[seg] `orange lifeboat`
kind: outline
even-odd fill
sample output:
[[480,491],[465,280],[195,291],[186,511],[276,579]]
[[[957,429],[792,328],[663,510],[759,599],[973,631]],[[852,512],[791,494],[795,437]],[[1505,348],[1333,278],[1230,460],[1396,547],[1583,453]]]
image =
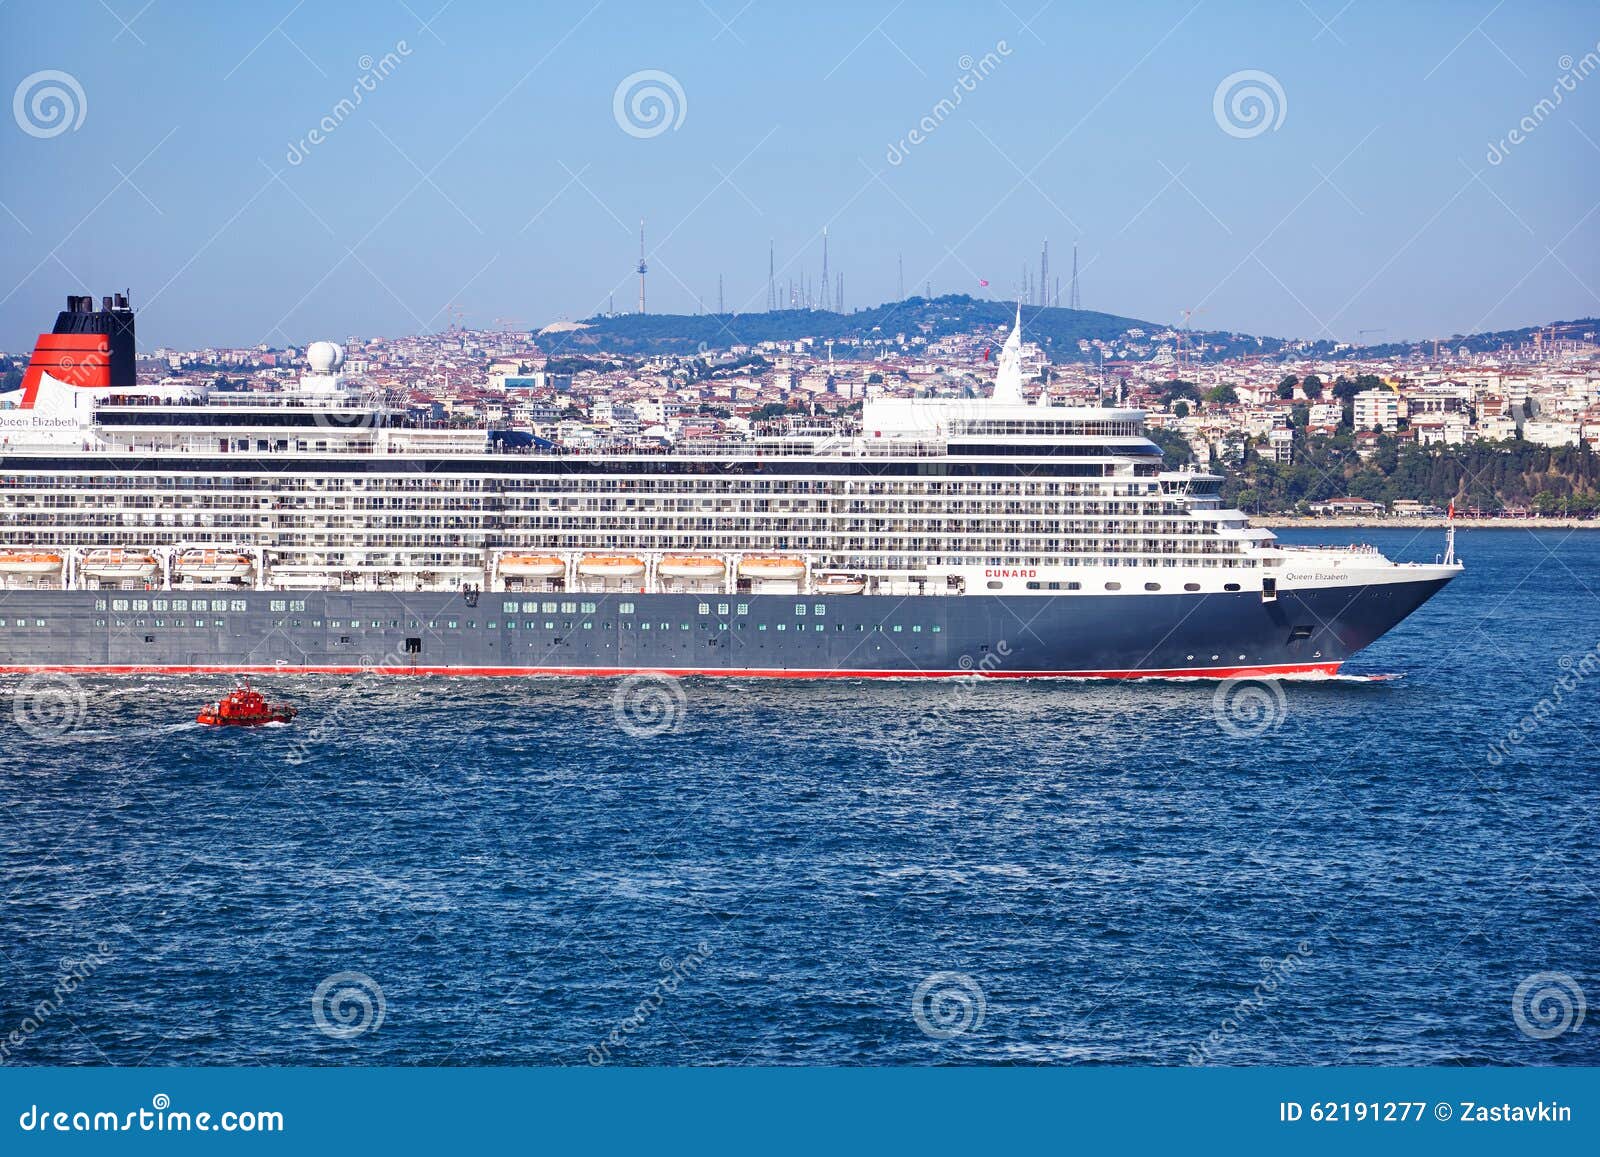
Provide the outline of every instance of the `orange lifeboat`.
[[858,594],[864,592],[866,585],[866,576],[845,574],[825,574],[815,581],[815,592],[819,594]]
[[199,724],[207,726],[256,726],[272,723],[290,723],[298,713],[298,709],[290,705],[269,703],[262,694],[252,689],[247,680],[241,680],[239,686],[226,697],[203,708],[196,717]]
[[578,574],[587,577],[614,579],[626,579],[642,577],[645,572],[645,565],[642,559],[632,556],[586,555],[580,559],[577,568]]
[[738,568],[740,575],[751,579],[794,581],[801,579],[805,573],[805,565],[802,559],[790,556],[748,556],[740,560]]
[[210,549],[192,549],[184,552],[177,561],[176,568],[181,578],[204,582],[225,582],[243,580],[253,571],[253,563],[249,556],[240,553]]
[[561,558],[554,556],[523,554],[502,555],[499,564],[500,573],[506,577],[527,578],[555,578],[566,574],[566,564]]
[[135,579],[149,579],[154,577],[159,569],[159,563],[155,556],[147,552],[118,549],[98,549],[89,552],[84,558],[80,571],[85,577],[104,580]]
[[683,554],[670,554],[662,557],[656,573],[664,578],[687,579],[709,579],[721,577],[726,571],[726,565],[719,559],[710,556]]
[[44,574],[60,570],[63,564],[63,558],[59,554],[40,552],[12,552],[0,552],[0,573],[23,574]]

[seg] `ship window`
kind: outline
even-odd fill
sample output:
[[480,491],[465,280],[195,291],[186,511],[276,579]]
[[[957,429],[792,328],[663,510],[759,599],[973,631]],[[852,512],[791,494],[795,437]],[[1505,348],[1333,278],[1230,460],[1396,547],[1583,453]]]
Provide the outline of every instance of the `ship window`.
[[273,612],[283,612],[287,610],[287,600],[271,600],[269,604],[269,610]]
[[939,625],[934,625],[930,627],[930,633],[938,633],[942,631],[942,627]]
[[1313,632],[1313,628],[1308,625],[1297,625],[1292,630],[1289,637],[1289,641],[1294,641],[1309,638]]
[[647,621],[640,623],[640,629],[645,630],[651,630],[651,623]]
[[748,615],[748,604],[737,604],[737,615]]
[[351,636],[341,636],[339,640],[339,645],[350,645],[352,641]]
[[1159,591],[1161,588],[1160,584],[1155,582],[1148,582],[1144,584],[1144,589],[1148,591]]
[[[135,627],[144,627],[146,624],[146,619],[140,618],[134,621]],[[37,620],[37,625],[41,627],[45,625],[44,620]]]
[[1117,591],[1121,589],[1121,583],[1112,581],[1104,584],[1106,590],[1113,591]]
[[516,620],[512,619],[507,621],[506,628],[508,630],[515,630],[518,626]]
[[779,623],[776,627],[777,630],[782,631],[786,631],[788,625],[784,623]]
[[561,603],[561,613],[568,614],[577,613],[578,607],[577,603]]
[[152,609],[156,611],[166,611],[168,608],[168,601],[164,599],[157,599],[152,601]]
[[486,621],[485,626],[486,629],[497,629],[498,625],[496,621]]
[[680,624],[680,629],[686,631],[690,629],[691,626],[692,625],[686,622]]
[[107,603],[105,599],[97,599],[95,602],[94,609],[98,611],[103,611],[107,610]]
[[697,609],[697,613],[701,615],[706,615],[710,613],[710,605],[707,603],[699,603]]
[[558,608],[556,602],[544,602],[540,604],[539,609],[541,613],[548,614],[556,613]]
[[996,590],[1003,589],[1004,584],[1000,581],[989,581],[986,585],[987,589]]
[[216,628],[224,628],[226,625],[225,620],[221,619],[213,619],[213,626]]
[[[102,627],[106,626],[106,619],[102,618],[97,618],[95,621],[95,626]],[[0,626],[4,626],[3,621],[0,621]]]
[[228,604],[227,600],[212,600],[210,608],[212,612],[221,612],[228,610]]
[[1200,584],[1192,582],[1183,584],[1185,591],[1193,592],[1201,590]]
[[129,608],[129,601],[125,599],[116,599],[112,601],[112,610],[117,611],[127,611]]
[[145,611],[149,610],[149,604],[148,600],[140,599],[134,599],[132,609],[135,611]]
[[456,620],[447,620],[447,628],[454,629],[456,628],[458,624]]
[[144,643],[155,643],[155,635],[144,635]]
[[181,612],[190,610],[188,600],[184,599],[174,599],[171,604],[172,610]]
[[[194,626],[198,628],[202,628],[206,626],[206,621],[202,619],[194,619]],[[125,625],[125,624],[119,620],[118,626]]]
[[902,625],[897,624],[892,627],[893,633],[901,633],[903,629]]
[[1240,584],[1236,583],[1226,583],[1224,586],[1224,591],[1235,592],[1240,590]]
[[304,612],[307,608],[306,600],[291,600],[290,607],[291,612]]
[[819,616],[825,615],[826,608],[824,604],[817,604],[813,606],[813,611],[814,615]]
[[757,626],[757,631],[766,631],[768,628],[768,624],[762,623]]
[[593,628],[593,624],[592,621],[584,621],[582,625],[584,630],[589,630]]
[[544,623],[544,629],[549,630],[554,630],[554,622],[547,619]]
[[619,614],[631,614],[635,612],[635,604],[631,602],[623,602],[619,604]]
[[912,629],[913,633],[920,633],[923,629],[921,625],[913,625]]
[[519,608],[518,600],[510,600],[503,602],[503,611],[509,613],[516,613]]
[[595,613],[597,607],[595,603],[591,602],[586,602],[581,605],[581,613],[586,614],[590,614]]
[[802,617],[806,615],[806,608],[804,604],[797,604],[795,607],[795,612],[796,616]]

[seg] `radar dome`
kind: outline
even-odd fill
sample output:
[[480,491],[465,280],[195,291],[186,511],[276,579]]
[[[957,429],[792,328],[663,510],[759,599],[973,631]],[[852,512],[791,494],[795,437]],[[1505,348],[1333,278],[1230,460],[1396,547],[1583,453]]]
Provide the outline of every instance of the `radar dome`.
[[343,349],[335,343],[324,341],[310,343],[306,353],[308,365],[313,373],[326,375],[336,370],[344,363],[345,357]]

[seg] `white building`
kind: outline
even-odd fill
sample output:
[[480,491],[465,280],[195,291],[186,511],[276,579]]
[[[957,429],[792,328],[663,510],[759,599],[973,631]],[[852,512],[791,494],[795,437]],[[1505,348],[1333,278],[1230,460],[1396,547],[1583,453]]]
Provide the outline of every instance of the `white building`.
[[1369,430],[1377,427],[1391,433],[1397,431],[1400,414],[1400,400],[1396,394],[1386,389],[1372,389],[1354,395],[1354,425],[1357,430]]

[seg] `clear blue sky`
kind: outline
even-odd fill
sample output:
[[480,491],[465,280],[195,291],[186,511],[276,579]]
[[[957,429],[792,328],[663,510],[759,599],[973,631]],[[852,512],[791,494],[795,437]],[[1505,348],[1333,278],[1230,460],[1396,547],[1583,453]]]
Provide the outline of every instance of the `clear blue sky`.
[[[649,3],[581,0],[555,5],[416,0],[351,3],[10,0],[0,8],[4,93],[44,69],[68,73],[84,93],[83,121],[65,130],[29,105],[0,123],[0,348],[25,350],[68,292],[133,288],[142,346],[295,342],[443,328],[455,303],[476,326],[507,318],[535,325],[634,303],[638,219],[648,217],[650,311],[693,312],[699,295],[713,308],[721,273],[729,309],[764,308],[768,238],[775,239],[781,276],[818,269],[822,226],[852,306],[894,297],[899,252],[908,288],[1009,295],[1046,235],[1065,286],[1072,240],[1079,240],[1084,306],[1174,324],[1192,307],[1196,326],[1289,336],[1416,338],[1600,313],[1600,73],[1574,82],[1554,111],[1533,111],[1600,43],[1600,16],[1592,3],[1218,2],[1083,5],[1035,0]],[[682,121],[655,136],[630,135],[613,116],[618,82],[641,69],[667,72],[683,90]],[[1254,136],[1227,133],[1213,111],[1219,83],[1242,69],[1269,73],[1283,93],[1281,122]],[[398,62],[351,111],[335,108],[385,52]],[[937,106],[988,52],[996,64],[944,113]],[[1491,165],[1488,151],[1529,115],[1537,126]],[[936,126],[895,165],[888,154],[926,116]],[[326,116],[338,124],[293,165],[287,155]]]

